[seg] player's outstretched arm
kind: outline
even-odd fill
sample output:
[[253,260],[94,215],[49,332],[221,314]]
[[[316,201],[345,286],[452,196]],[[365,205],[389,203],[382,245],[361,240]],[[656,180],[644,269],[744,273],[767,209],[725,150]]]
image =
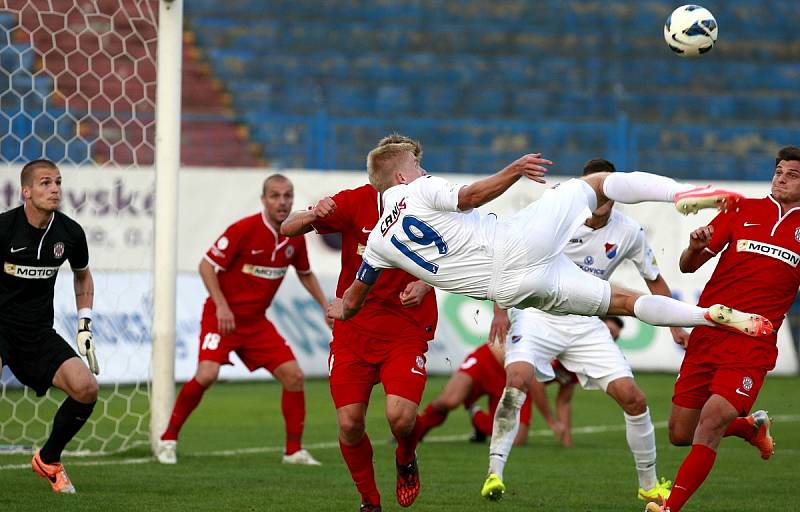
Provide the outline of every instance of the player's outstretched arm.
[[458,195],[458,210],[465,211],[479,207],[499,196],[523,176],[539,183],[545,183],[543,177],[548,170],[542,166],[553,164],[549,160],[542,158],[540,153],[525,155],[498,172],[461,188]]
[[709,225],[697,229],[691,232],[688,247],[682,252],[679,262],[679,268],[684,273],[693,273],[715,255],[708,249],[714,232],[714,227]]
[[303,211],[296,211],[291,213],[281,224],[280,231],[284,236],[295,236],[310,232],[313,228],[312,224],[317,220],[331,215],[336,209],[336,204],[331,197],[326,196],[319,201],[315,206]]
[[73,283],[76,300],[76,305],[78,309],[78,328],[76,338],[76,342],[80,354],[86,357],[90,370],[97,376],[100,370],[98,361],[96,355],[93,337],[91,319],[91,312],[93,304],[93,295],[94,291],[93,280],[90,270],[86,269],[73,271],[74,275]]

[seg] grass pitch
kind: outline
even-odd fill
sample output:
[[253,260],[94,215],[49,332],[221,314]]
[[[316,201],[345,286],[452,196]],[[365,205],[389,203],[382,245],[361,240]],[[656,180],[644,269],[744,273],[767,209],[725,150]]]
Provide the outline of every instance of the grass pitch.
[[[178,466],[161,466],[142,448],[103,458],[65,457],[64,462],[79,493],[73,496],[56,495],[29,469],[30,455],[0,455],[0,511],[78,510],[83,511],[210,510],[357,511],[360,500],[338,450],[334,410],[325,380],[308,381],[305,445],[324,465],[320,467],[285,466],[280,463],[284,432],[280,406],[280,387],[274,383],[218,383],[208,393],[181,433]],[[633,460],[625,442],[624,423],[620,409],[601,392],[577,391],[574,401],[574,449],[558,447],[535,412],[529,445],[513,449],[504,479],[509,491],[500,503],[485,502],[479,494],[487,466],[488,444],[478,445],[466,442],[470,427],[464,410],[454,411],[442,427],[432,431],[418,450],[423,488],[413,510],[592,512],[642,511],[644,504],[636,498],[637,483]],[[712,474],[683,510],[711,512],[792,510],[797,507],[800,434],[800,378],[769,377],[756,406],[768,410],[776,420],[772,431],[777,443],[776,454],[770,461],[761,461],[756,449],[736,438],[724,439]],[[674,375],[643,374],[636,378],[647,394],[656,428],[659,475],[672,479],[688,449],[669,446],[666,428]],[[375,447],[376,475],[386,511],[401,509],[394,499],[394,447],[386,443],[390,436],[384,414],[382,389],[376,386],[366,426]],[[442,389],[446,378],[431,378],[426,389],[425,404]]]

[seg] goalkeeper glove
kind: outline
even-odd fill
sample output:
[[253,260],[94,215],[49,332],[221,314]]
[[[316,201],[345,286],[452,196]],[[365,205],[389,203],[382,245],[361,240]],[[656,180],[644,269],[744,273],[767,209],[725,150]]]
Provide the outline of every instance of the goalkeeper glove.
[[95,351],[95,345],[93,341],[93,336],[91,328],[91,319],[87,318],[80,318],[78,322],[77,343],[80,354],[86,357],[90,369],[95,375],[99,375],[99,365]]

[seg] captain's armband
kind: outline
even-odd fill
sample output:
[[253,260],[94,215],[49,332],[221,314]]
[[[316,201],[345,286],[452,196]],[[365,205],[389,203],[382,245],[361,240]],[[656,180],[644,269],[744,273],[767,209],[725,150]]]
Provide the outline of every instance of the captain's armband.
[[364,261],[362,263],[358,270],[355,278],[363,283],[371,286],[375,283],[377,279],[380,274],[381,270],[374,268]]

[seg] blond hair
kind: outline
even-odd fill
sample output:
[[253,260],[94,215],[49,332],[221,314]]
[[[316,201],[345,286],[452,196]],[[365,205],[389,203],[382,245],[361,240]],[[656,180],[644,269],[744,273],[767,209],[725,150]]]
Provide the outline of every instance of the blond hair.
[[394,176],[396,165],[400,156],[407,153],[414,154],[415,148],[414,144],[404,143],[392,143],[374,148],[367,156],[367,168],[369,180],[372,186],[380,192],[382,192],[395,185]]
[[419,161],[422,155],[422,145],[417,141],[404,135],[393,133],[381,139],[375,148],[371,150],[367,156],[367,168],[369,180],[373,187],[382,192],[394,185],[393,176],[395,168],[394,164],[399,156],[405,153],[410,153]]

